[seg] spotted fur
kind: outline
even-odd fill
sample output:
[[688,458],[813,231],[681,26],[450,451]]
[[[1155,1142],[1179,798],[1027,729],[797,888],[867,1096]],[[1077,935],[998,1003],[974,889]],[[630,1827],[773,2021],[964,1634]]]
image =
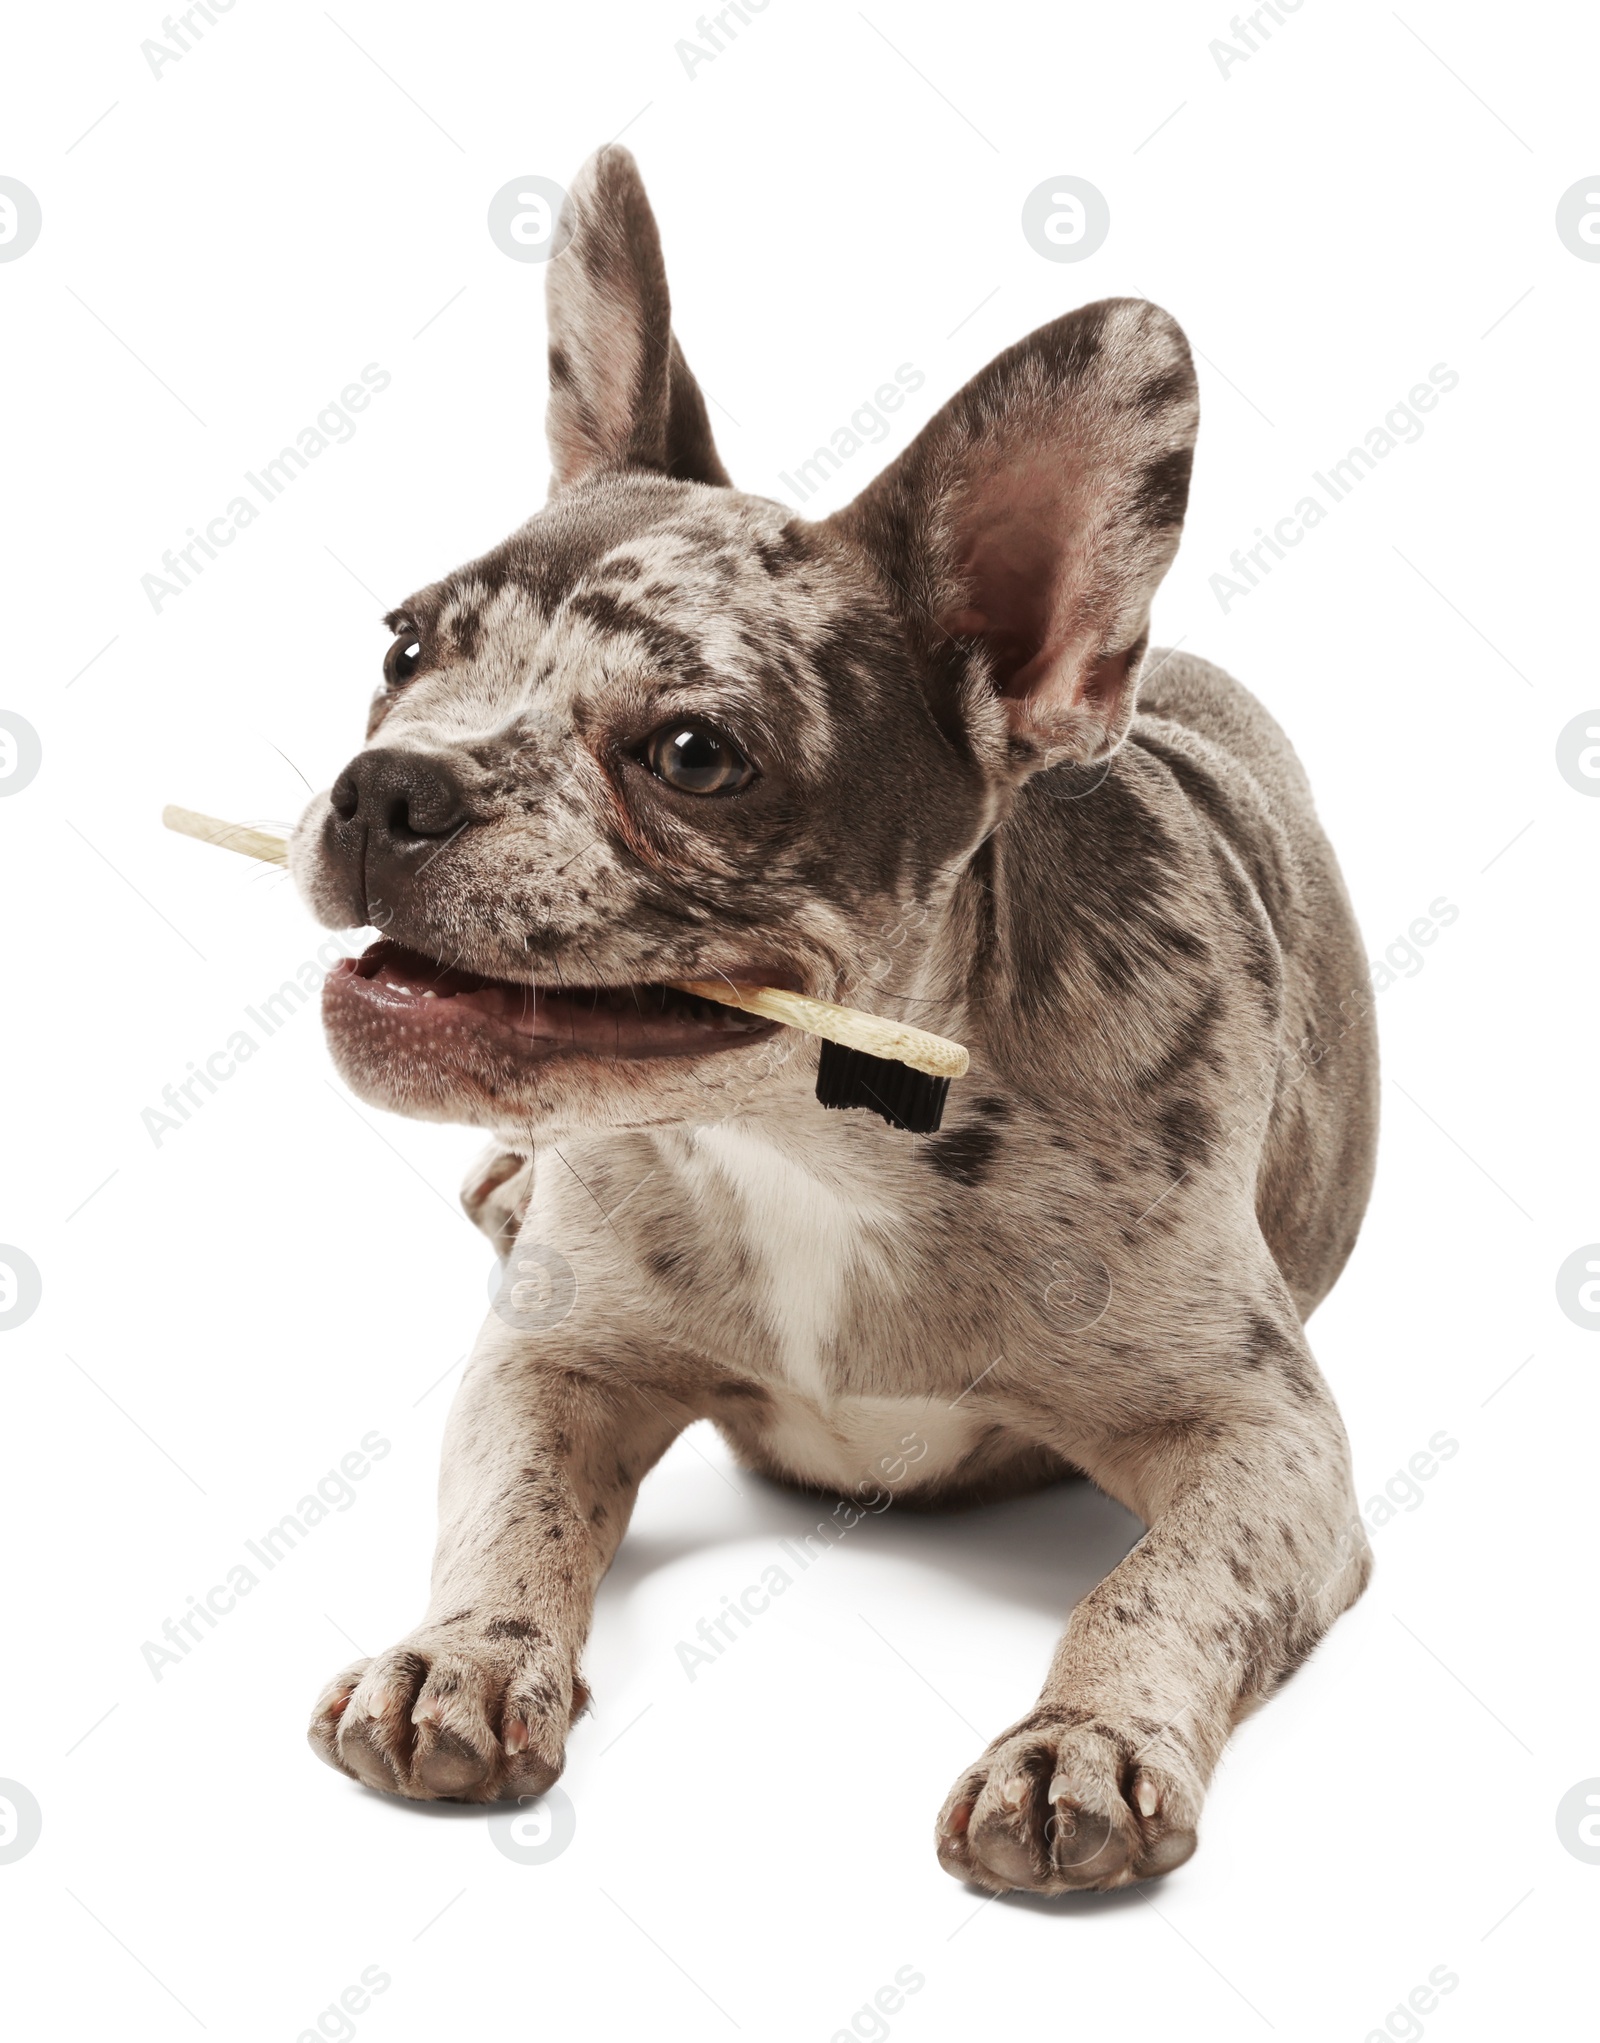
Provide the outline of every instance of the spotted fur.
[[[934,1508],[1084,1473],[1147,1521],[1139,1546],[1073,1611],[1040,1700],[961,1777],[941,1813],[937,1848],[951,1872],[991,1889],[1114,1886],[1171,1868],[1192,1851],[1205,1788],[1232,1724],[1284,1680],[1367,1579],[1344,1431],[1302,1329],[1349,1255],[1371,1183],[1377,1065],[1353,917],[1294,752],[1259,703],[1197,656],[1146,651],[1151,597],[1177,546],[1198,412],[1183,335],[1155,306],[1114,300],[1066,315],[999,356],[844,513],[816,523],[730,486],[676,340],[655,226],[630,156],[609,148],[580,174],[550,278],[552,499],[502,546],[400,604],[389,622],[418,649],[414,674],[375,703],[368,751],[448,765],[464,823],[395,879],[352,852],[325,795],[310,804],[291,848],[297,880],[329,924],[375,921],[402,944],[485,975],[558,988],[768,975],[959,1037],[974,1057],[938,1136],[921,1141],[814,1103],[815,1045],[781,1034],[675,1059],[449,1059],[344,1019],[331,1040],[349,1084],[374,1103],[492,1131],[464,1197],[498,1249],[538,1243],[566,1260],[577,1284],[571,1313],[543,1334],[488,1319],[449,1424],[433,1600],[419,1627],[388,1654],[344,1670],[317,1705],[312,1742],[333,1765],[400,1794],[484,1799],[538,1790],[559,1773],[591,1608],[644,1474],[686,1425],[710,1418],[746,1465],[792,1483]],[[685,801],[640,766],[638,740],[668,715],[713,715],[761,770],[737,799]]]

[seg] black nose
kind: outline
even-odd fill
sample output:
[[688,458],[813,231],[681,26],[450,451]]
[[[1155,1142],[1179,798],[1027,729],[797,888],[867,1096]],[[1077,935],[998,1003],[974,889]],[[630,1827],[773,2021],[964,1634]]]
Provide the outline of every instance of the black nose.
[[441,759],[410,750],[378,749],[361,752],[337,779],[330,793],[331,805],[342,827],[340,835],[364,834],[368,855],[400,856],[455,834],[471,820],[464,793],[450,766]]

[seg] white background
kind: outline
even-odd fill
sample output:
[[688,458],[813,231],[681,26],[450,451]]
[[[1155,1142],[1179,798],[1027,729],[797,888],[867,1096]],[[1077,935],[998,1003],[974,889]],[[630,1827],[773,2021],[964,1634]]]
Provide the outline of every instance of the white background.
[[[0,275],[5,653],[0,701],[41,733],[43,770],[0,809],[6,877],[6,1170],[0,1231],[43,1271],[43,1304],[0,1342],[6,1607],[0,1771],[38,1798],[43,1838],[0,1874],[5,1999],[16,2035],[296,2039],[371,1965],[393,1982],[353,2022],[362,2043],[451,2032],[831,2039],[905,1965],[926,1982],[888,2022],[896,2041],[1013,2031],[1362,2042],[1439,1966],[1460,1980],[1419,2025],[1439,2040],[1574,2032],[1600,1874],[1559,1843],[1557,1801],[1599,1771],[1590,1544],[1600,1342],[1558,1309],[1555,1270],[1594,1237],[1594,802],[1557,775],[1557,734],[1600,700],[1592,634],[1595,304],[1600,274],[1556,237],[1557,199],[1595,170],[1593,11],[1310,0],[1224,78],[1208,45],[1230,32],[1222,7],[771,5],[691,78],[673,45],[696,31],[684,7],[239,3],[155,79],[139,43],[162,32],[152,4],[21,10],[0,79],[0,168],[39,195],[43,236]],[[650,1477],[587,1654],[597,1704],[570,1744],[574,1843],[541,1866],[496,1851],[480,1811],[405,1806],[369,1795],[311,1758],[302,1723],[324,1678],[408,1629],[422,1607],[439,1437],[456,1370],[484,1309],[490,1253],[453,1205],[476,1135],[397,1122],[347,1099],[307,1011],[157,1147],[140,1118],[321,940],[280,876],[162,834],[164,801],[284,826],[357,746],[391,602],[498,540],[544,499],[542,268],[504,258],[484,228],[491,194],[530,173],[558,179],[625,127],[662,224],[679,330],[735,478],[766,495],[903,362],[927,383],[809,510],[841,503],[998,349],[1080,301],[1140,292],[1174,311],[1198,352],[1204,418],[1188,530],[1155,631],[1229,667],[1279,714],[1306,760],[1374,958],[1443,895],[1460,913],[1377,1004],[1387,1070],[1379,1183],[1359,1249],[1311,1336],[1348,1419],[1365,1500],[1442,1429],[1460,1448],[1376,1536],[1375,1586],[1283,1696],[1239,1733],[1214,1785],[1196,1859],[1156,1888],[1116,1897],[980,1903],[935,1865],[931,1821],[954,1774],[1033,1700],[1063,1614],[1136,1534],[1124,1513],[1081,1491],[943,1521],[890,1514],[855,1534],[690,1684],[673,1649],[818,1514],[739,1479],[701,1428]],[[189,589],[154,612],[140,581],[371,361],[393,377],[359,421]],[[355,1495],[158,1683],[140,1651],[372,1428],[393,1443]],[[1209,581],[1439,362],[1460,384],[1287,561],[1224,613]],[[1078,266],[1042,260],[1019,231],[1024,197],[1066,173],[1107,195],[1110,238]]]

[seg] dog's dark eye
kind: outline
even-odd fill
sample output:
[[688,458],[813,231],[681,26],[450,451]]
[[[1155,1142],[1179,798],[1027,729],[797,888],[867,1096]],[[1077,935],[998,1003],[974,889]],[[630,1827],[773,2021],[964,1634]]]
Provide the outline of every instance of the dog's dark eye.
[[731,794],[747,787],[755,777],[755,769],[726,734],[708,723],[676,722],[661,727],[646,741],[643,756],[651,771],[660,779],[679,791],[703,795]]
[[413,631],[402,631],[388,649],[384,662],[384,680],[389,689],[399,689],[412,677],[420,663],[422,652],[420,637]]

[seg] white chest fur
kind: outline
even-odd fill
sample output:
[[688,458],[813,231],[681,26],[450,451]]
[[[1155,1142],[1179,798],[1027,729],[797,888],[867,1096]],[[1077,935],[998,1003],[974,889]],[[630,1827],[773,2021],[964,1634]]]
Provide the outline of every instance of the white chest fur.
[[859,1306],[863,1291],[889,1298],[898,1289],[896,1238],[905,1223],[892,1204],[809,1171],[759,1135],[722,1124],[696,1131],[696,1156],[715,1170],[735,1198],[743,1244],[756,1271],[771,1347],[768,1356],[753,1358],[776,1392],[772,1445],[787,1465],[819,1482],[848,1489],[864,1479],[894,1485],[912,1465],[919,1480],[955,1465],[978,1431],[970,1416],[921,1397],[841,1395],[833,1367],[847,1298]]
[[826,1361],[837,1340],[843,1302],[852,1285],[893,1282],[888,1247],[894,1218],[886,1209],[815,1175],[758,1135],[721,1124],[696,1131],[696,1153],[713,1165],[734,1196],[741,1220],[741,1240],[760,1275],[762,1302],[772,1341],[772,1370],[803,1396],[825,1403],[831,1393]]

